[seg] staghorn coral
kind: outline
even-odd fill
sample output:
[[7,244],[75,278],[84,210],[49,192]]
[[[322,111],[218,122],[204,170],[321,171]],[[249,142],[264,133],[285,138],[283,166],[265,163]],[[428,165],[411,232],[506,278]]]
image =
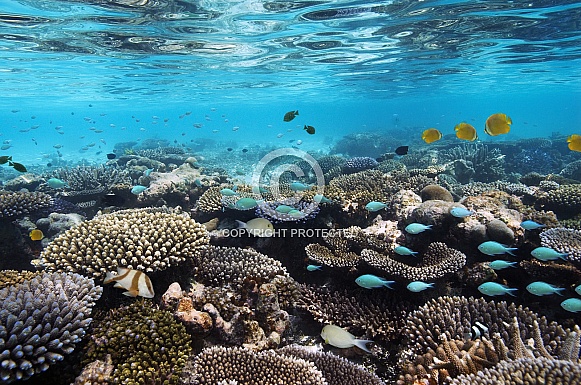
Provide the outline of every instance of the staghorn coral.
[[346,241],[345,243],[345,247],[338,247],[332,250],[323,245],[317,244],[310,244],[305,247],[305,251],[308,258],[314,261],[330,267],[352,267],[357,265],[360,259],[359,255],[349,251],[345,250],[346,246]]
[[162,270],[180,263],[187,258],[195,257],[209,242],[209,236],[204,226],[190,219],[187,215],[152,209],[129,209],[101,215],[73,227],[56,237],[43,251],[37,263],[49,271],[60,271],[81,272],[96,278],[104,277],[106,272],[115,271],[118,266],[149,272]]
[[[80,193],[84,191],[107,191],[113,185],[122,183],[131,184],[131,179],[127,170],[121,168],[102,165],[98,166],[79,166],[72,168],[61,168],[53,171],[45,177],[46,179],[53,178],[61,179],[67,183],[66,189]],[[48,192],[52,190],[49,186],[43,186],[42,191]]]
[[39,274],[38,272],[25,271],[5,270],[0,270],[0,289],[18,284],[29,280],[33,278]]
[[275,351],[279,354],[293,356],[311,362],[321,371],[326,380],[329,385],[383,385],[383,381],[375,375],[367,371],[365,367],[355,364],[344,358],[328,352],[322,352],[309,348],[297,345],[290,345]]
[[40,192],[5,192],[0,194],[0,219],[7,218],[12,218],[37,212],[48,208],[52,205],[53,201],[52,197],[50,195]]
[[88,363],[97,360],[105,361],[110,354],[114,368],[112,375],[112,384],[154,384],[159,385],[166,384],[177,384],[180,372],[185,364],[191,349],[190,342],[191,338],[187,333],[184,326],[174,319],[173,315],[169,312],[155,309],[144,301],[137,301],[128,306],[110,311],[104,318],[96,323],[89,342],[86,348],[86,359]]
[[94,281],[76,274],[54,273],[44,273],[31,279],[0,290],[0,375],[1,382],[6,383],[26,379],[37,373],[47,370],[50,365],[60,361],[74,350],[76,344],[80,342],[92,320],[89,316],[95,303],[102,293],[102,288],[94,285]]
[[190,362],[182,374],[181,381],[184,385],[204,385],[227,384],[262,385],[329,385],[321,373],[313,363],[293,356],[278,354],[274,351],[263,351],[257,353],[244,348],[215,346],[205,349]]
[[391,340],[398,337],[403,326],[407,307],[404,302],[388,295],[380,296],[371,291],[363,291],[331,290],[326,287],[300,284],[300,295],[297,303],[298,307],[309,312],[315,320],[323,324],[332,323],[345,328],[355,334]]
[[577,362],[540,357],[536,358],[527,358],[512,360],[508,360],[502,361],[493,367],[485,369],[475,374],[462,375],[450,381],[450,385],[459,385],[466,384],[481,385],[514,384],[533,385],[537,384],[552,385],[558,385],[562,384],[573,385],[577,385],[581,384],[581,365]]
[[559,228],[548,229],[540,233],[541,245],[547,247],[552,248],[561,253],[569,253],[566,259],[577,263],[581,263],[581,231],[572,229],[558,227]]
[[428,247],[420,263],[416,266],[411,266],[393,259],[391,255],[382,254],[373,250],[365,249],[361,252],[361,256],[368,264],[381,270],[387,275],[395,276],[400,279],[415,281],[431,281],[442,277],[447,274],[453,273],[462,268],[466,262],[466,256],[459,251],[448,247],[445,243],[433,242]]

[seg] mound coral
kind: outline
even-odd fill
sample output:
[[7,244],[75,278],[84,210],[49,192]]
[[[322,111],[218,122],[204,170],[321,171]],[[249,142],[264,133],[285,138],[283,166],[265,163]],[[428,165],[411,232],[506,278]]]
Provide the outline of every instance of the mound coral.
[[373,158],[367,157],[354,157],[345,161],[342,166],[342,171],[346,174],[350,174],[371,169],[377,167],[379,163]]
[[441,186],[437,185],[429,185],[425,187],[419,192],[423,202],[430,200],[440,200],[448,202],[455,202],[451,194],[448,190]]
[[80,342],[92,320],[89,316],[95,303],[102,293],[102,288],[94,285],[94,281],[76,274],[54,273],[44,273],[29,280],[4,288],[0,290],[0,380],[5,383],[26,379],[37,373],[47,370],[50,365],[60,361],[74,350],[76,344]]
[[0,219],[9,218],[25,215],[39,211],[48,208],[52,205],[53,200],[50,195],[40,192],[7,192],[5,193],[0,193]]
[[554,211],[557,215],[566,217],[578,213],[581,209],[581,184],[574,184],[572,185],[564,185],[547,192],[546,195],[539,199],[538,203],[543,209]]
[[313,363],[299,358],[279,354],[271,350],[257,353],[244,348],[215,346],[203,350],[187,368],[182,375],[182,383],[186,385],[242,384],[249,385],[277,385],[281,384],[290,385],[328,385],[321,371],[317,369]]
[[191,350],[190,336],[183,325],[176,321],[170,312],[158,310],[142,301],[138,301],[128,306],[113,310],[101,320],[96,323],[90,340],[86,348],[86,358],[88,363],[97,360],[106,361],[109,354],[115,368],[111,375],[113,383],[122,384],[176,384],[181,370],[185,364]]
[[581,263],[581,231],[567,228],[554,228],[543,231],[540,235],[542,247],[543,246],[551,248],[561,253],[568,253],[567,259],[577,263]]
[[160,209],[129,209],[101,215],[73,227],[56,237],[43,251],[37,263],[49,271],[58,271],[79,272],[97,278],[104,277],[107,271],[116,271],[117,266],[149,272],[163,270],[195,256],[204,249],[209,242],[209,236],[204,226],[191,219],[187,215],[164,211]]

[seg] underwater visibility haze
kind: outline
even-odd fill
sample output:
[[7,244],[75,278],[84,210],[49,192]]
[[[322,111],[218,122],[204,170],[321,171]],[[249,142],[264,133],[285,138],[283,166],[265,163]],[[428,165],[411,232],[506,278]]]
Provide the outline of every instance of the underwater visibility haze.
[[0,6],[0,384],[247,384],[404,384],[581,383],[581,3],[577,1],[378,1],[10,0]]

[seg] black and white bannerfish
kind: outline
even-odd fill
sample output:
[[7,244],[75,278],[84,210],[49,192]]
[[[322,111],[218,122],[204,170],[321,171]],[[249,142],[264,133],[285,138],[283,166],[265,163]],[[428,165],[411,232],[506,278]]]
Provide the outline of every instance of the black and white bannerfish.
[[114,287],[127,289],[127,291],[122,294],[133,297],[140,296],[146,298],[154,298],[154,292],[151,280],[146,274],[140,271],[126,268],[118,267],[117,270],[117,276],[110,272],[107,273],[103,283],[106,284],[115,281]]
[[476,339],[482,337],[483,335],[487,335],[489,330],[487,326],[478,321],[477,320],[471,328],[470,331],[464,334],[465,338],[468,339]]

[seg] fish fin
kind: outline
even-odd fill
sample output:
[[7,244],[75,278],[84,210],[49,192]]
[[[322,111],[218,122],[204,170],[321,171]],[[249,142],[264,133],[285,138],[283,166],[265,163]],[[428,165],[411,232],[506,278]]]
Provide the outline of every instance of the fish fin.
[[561,296],[565,295],[561,292],[565,290],[565,288],[555,288],[555,293],[560,296]]
[[432,226],[434,225],[429,224],[431,225],[426,225],[427,230],[428,229],[432,229]]
[[245,229],[247,228],[247,224],[245,222],[238,220],[235,221],[238,223],[238,228],[245,228]]
[[353,341],[355,346],[356,346],[362,350],[363,350],[368,353],[372,353],[371,352],[367,347],[366,344],[370,342],[374,342],[372,340],[368,340],[354,339]]
[[122,283],[116,282],[113,287],[118,288],[126,288],[121,284]]
[[509,254],[513,256],[514,256],[516,255],[512,252],[515,250],[518,250],[518,248],[508,248],[507,247],[506,252]]
[[137,290],[129,290],[121,294],[132,297],[136,297],[139,294]]
[[382,284],[384,287],[394,290],[395,290],[391,285],[395,282],[389,281],[383,281]]
[[567,260],[567,258],[569,255],[569,253],[560,253],[559,256],[559,258],[563,260]]
[[103,284],[107,284],[114,280],[116,276],[111,272],[107,272],[106,275],[105,280],[104,278]]
[[507,288],[507,289],[506,293],[510,295],[511,296],[516,297],[516,295],[512,293],[518,291],[518,289],[516,288]]

